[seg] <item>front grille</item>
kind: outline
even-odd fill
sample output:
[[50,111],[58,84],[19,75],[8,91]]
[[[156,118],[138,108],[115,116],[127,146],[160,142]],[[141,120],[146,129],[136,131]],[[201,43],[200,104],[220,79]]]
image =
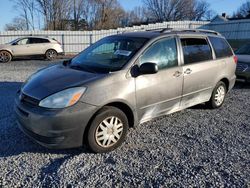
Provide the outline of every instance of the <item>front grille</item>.
[[40,105],[39,104],[39,100],[38,100],[34,98],[29,96],[22,93],[21,92],[20,97],[21,102],[31,105],[36,106]]
[[17,107],[17,109],[23,116],[28,117],[29,115],[29,114],[21,109],[22,108]]
[[248,65],[244,63],[240,63],[238,62],[236,70],[236,72],[244,72],[250,67]]

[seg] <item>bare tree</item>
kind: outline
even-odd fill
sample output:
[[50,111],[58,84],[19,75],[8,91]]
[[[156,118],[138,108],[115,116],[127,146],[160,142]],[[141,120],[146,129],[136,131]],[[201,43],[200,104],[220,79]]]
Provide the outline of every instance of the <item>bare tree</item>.
[[206,1],[202,0],[143,0],[144,4],[147,8],[149,12],[149,17],[151,17],[154,21],[158,21],[163,22],[161,21],[184,20],[201,20],[209,10],[209,5]]
[[16,2],[16,6],[21,12],[21,16],[25,22],[24,24],[27,30],[36,28],[36,24],[40,26],[40,16],[42,16],[45,30],[73,30],[96,29],[107,29],[136,24],[152,22],[157,22],[175,20],[199,20],[204,19],[209,15],[209,4],[204,0],[143,0],[145,6],[141,7],[136,7],[134,10],[126,12],[121,6],[118,0],[11,0]]
[[91,5],[92,7],[92,12],[91,21],[93,21],[95,26],[94,27],[94,28],[99,29],[103,29],[114,28],[118,27],[122,25],[122,22],[126,15],[125,11],[124,10],[121,6],[117,0],[93,0]]
[[26,27],[26,21],[25,19],[20,17],[17,17],[13,19],[12,23],[6,24],[4,29],[7,31],[13,31],[24,30],[28,29]]
[[233,15],[233,17],[237,18],[241,18],[250,17],[250,1],[246,1],[248,2],[243,3]]
[[145,7],[139,6],[137,7],[136,7],[132,10],[127,12],[126,20],[125,25],[125,26],[129,26],[139,24],[147,23],[148,21],[147,15],[147,11]]
[[30,29],[34,30],[35,28],[35,19],[36,9],[35,0],[13,0],[15,3],[15,7],[21,12],[20,17],[22,17],[25,21],[26,30],[30,30]]
[[52,30],[63,30],[66,28],[67,24],[64,23],[69,20],[70,16],[70,8],[71,1],[69,0],[36,0],[38,6],[38,10],[43,14],[44,18],[45,25],[45,29]]

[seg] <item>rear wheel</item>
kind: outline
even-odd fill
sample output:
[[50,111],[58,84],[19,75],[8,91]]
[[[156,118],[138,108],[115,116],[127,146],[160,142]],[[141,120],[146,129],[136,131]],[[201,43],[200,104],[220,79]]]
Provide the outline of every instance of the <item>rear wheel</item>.
[[121,145],[125,139],[128,129],[128,121],[126,116],[122,111],[117,108],[113,107],[104,107],[95,117],[91,124],[89,128],[87,137],[88,145],[91,150],[96,153],[103,153],[111,151],[115,149]]
[[10,62],[12,58],[11,54],[7,51],[0,51],[0,63],[6,63]]
[[219,81],[213,91],[210,101],[208,103],[209,107],[215,109],[221,107],[223,105],[227,91],[227,90],[226,86],[224,82],[220,81],[220,83]]
[[57,56],[58,55],[56,51],[51,49],[50,49],[46,51],[45,55],[46,59],[51,60],[55,59]]

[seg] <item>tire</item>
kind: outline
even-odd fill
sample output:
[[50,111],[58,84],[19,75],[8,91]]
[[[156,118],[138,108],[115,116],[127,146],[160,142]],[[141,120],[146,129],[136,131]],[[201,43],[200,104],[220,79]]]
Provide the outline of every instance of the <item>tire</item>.
[[12,59],[12,54],[11,56],[10,52],[6,51],[0,51],[0,63],[7,63],[11,61]]
[[[95,153],[104,153],[109,152],[115,149],[121,145],[124,141],[129,127],[128,122],[128,120],[126,116],[122,111],[117,108],[113,107],[104,107],[104,108],[100,110],[91,123],[87,133],[87,141],[89,149]],[[110,126],[112,127],[107,127]]]
[[224,82],[220,81],[221,82],[218,82],[214,89],[211,97],[209,102],[207,104],[209,108],[215,109],[219,108],[223,105],[227,91],[227,88]]
[[46,51],[45,56],[47,60],[51,60],[55,59],[58,55],[56,51],[52,49],[50,49]]

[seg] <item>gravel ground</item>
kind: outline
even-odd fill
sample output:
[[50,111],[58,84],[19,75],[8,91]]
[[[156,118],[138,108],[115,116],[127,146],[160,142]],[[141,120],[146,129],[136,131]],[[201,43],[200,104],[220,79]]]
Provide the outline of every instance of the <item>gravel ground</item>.
[[0,187],[117,187],[217,187],[250,187],[250,85],[237,84],[228,96],[223,107],[218,110],[208,110],[201,105],[139,125],[136,129],[130,130],[125,143],[118,149],[108,154],[91,154],[86,148],[67,150],[48,150],[31,141],[17,127],[13,110],[14,97],[15,93],[30,74],[42,67],[55,63],[46,61],[38,60],[34,61],[16,61],[9,64],[0,64]]

